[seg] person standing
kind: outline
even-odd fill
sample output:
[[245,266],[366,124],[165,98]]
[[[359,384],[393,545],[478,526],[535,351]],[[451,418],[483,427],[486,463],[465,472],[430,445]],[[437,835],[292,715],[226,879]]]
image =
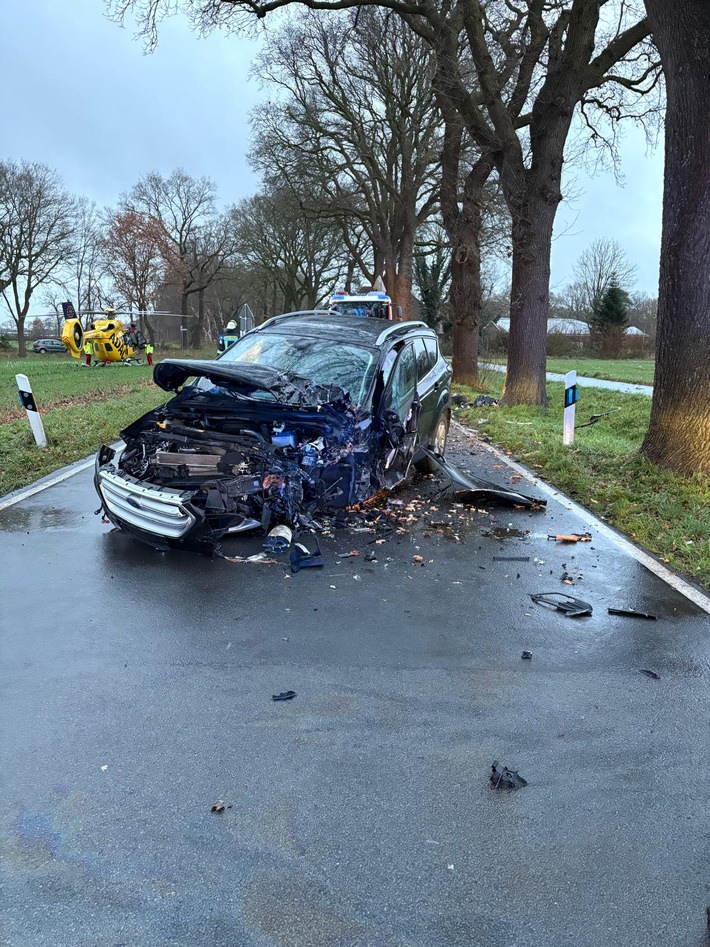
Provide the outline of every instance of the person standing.
[[145,351],[148,365],[153,367],[153,355],[154,349],[153,345],[148,341],[145,346]]
[[93,349],[93,345],[90,341],[86,341],[83,347],[85,358],[85,365],[90,368],[92,359]]

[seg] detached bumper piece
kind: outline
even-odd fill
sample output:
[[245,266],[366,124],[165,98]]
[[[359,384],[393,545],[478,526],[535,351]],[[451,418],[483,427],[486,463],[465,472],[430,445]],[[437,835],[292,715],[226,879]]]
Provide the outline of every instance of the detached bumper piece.
[[542,508],[546,506],[547,501],[522,494],[490,481],[479,479],[475,480],[426,447],[422,452],[438,466],[440,470],[450,481],[457,500],[462,503],[468,503],[475,504],[488,501],[492,501],[527,508]]

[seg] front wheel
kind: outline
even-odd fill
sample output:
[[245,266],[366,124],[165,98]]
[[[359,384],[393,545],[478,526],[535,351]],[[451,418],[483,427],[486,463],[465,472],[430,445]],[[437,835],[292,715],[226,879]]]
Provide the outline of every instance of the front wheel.
[[[437,425],[428,446],[432,453],[438,456],[443,457],[445,453],[449,427],[449,416],[447,411],[444,411],[438,420]],[[416,469],[423,473],[436,473],[439,469],[438,465],[428,456],[423,456],[415,465]]]
[[46,354],[48,350],[44,347],[41,347],[38,351],[42,354]]

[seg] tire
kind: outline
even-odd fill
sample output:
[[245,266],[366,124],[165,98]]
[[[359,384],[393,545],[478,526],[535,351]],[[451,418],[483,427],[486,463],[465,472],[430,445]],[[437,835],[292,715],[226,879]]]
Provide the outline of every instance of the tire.
[[48,350],[44,347],[42,347],[37,351],[42,354],[46,354]]
[[[427,446],[430,450],[438,455],[443,457],[445,453],[450,421],[450,417],[448,411],[444,410],[440,416],[433,434]],[[415,467],[419,472],[426,473],[435,473],[439,470],[438,465],[430,458],[426,456],[415,463]]]

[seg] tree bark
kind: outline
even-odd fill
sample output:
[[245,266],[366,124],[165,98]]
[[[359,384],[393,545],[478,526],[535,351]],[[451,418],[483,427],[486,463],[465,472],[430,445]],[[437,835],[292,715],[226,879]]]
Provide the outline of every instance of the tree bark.
[[710,165],[710,46],[710,8],[704,0],[676,0],[672,5],[659,0],[645,0],[654,38],[661,57],[667,88],[667,108],[665,132],[665,168],[655,378],[650,424],[641,452],[654,462],[681,474],[710,473],[710,177],[707,170]]
[[546,358],[547,324],[549,309],[550,258],[553,225],[558,202],[529,196],[518,215],[513,217],[512,232],[513,257],[510,311],[510,328],[505,385],[501,401],[506,404],[547,404],[546,383]]
[[25,315],[18,316],[20,317],[15,317],[15,321],[18,335],[18,358],[25,358],[27,354],[25,334]]

